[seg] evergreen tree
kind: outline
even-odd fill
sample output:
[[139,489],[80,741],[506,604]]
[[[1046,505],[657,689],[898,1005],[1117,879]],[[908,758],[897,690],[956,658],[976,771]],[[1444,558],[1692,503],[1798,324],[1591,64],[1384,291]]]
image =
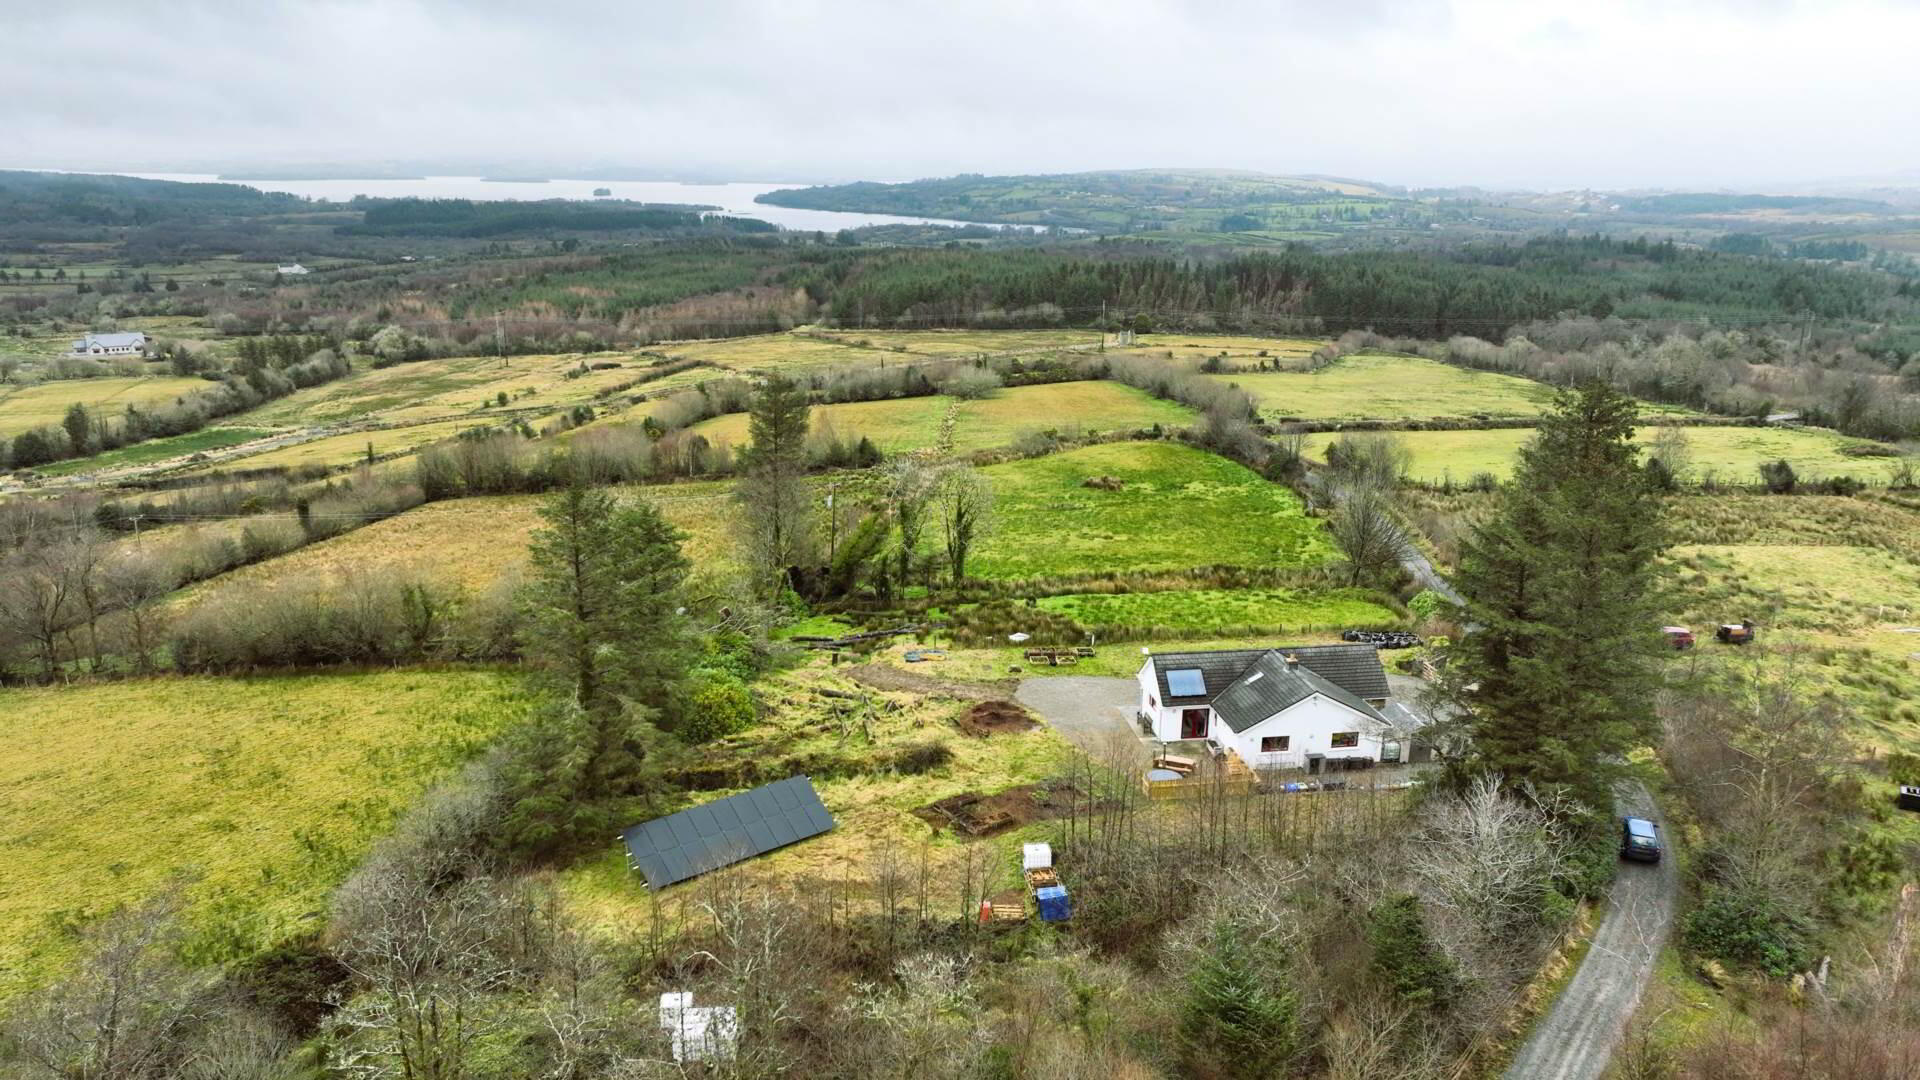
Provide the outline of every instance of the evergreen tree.
[[76,456],[85,455],[89,444],[90,421],[86,408],[77,402],[70,406],[62,421],[72,452]]
[[1268,1077],[1280,1075],[1299,1048],[1300,1033],[1297,996],[1264,975],[1260,955],[1226,923],[1216,926],[1207,949],[1189,975],[1181,1026],[1191,1052],[1225,1075],[1237,1077]]
[[1443,692],[1466,711],[1458,724],[1471,741],[1466,755],[1455,763],[1456,779],[1475,773],[1495,773],[1570,792],[1593,807],[1607,806],[1616,758],[1652,735],[1654,695],[1660,685],[1658,618],[1662,582],[1658,559],[1666,544],[1660,503],[1633,443],[1637,403],[1605,386],[1592,384],[1576,392],[1563,392],[1520,457],[1512,482],[1500,489],[1495,509],[1464,545],[1455,584],[1466,599],[1466,619],[1479,627],[1451,648],[1442,682]]
[[786,569],[803,563],[811,555],[813,544],[813,509],[805,483],[806,447],[810,416],[806,390],[782,376],[770,376],[754,394],[749,405],[749,445],[742,454],[743,474],[737,489],[744,511],[743,518],[752,565],[762,574],[761,588],[770,594],[784,585]]
[[533,577],[522,596],[529,654],[567,689],[548,703],[522,733],[503,771],[508,811],[501,839],[508,853],[521,858],[544,858],[605,835],[624,801],[653,792],[658,774],[652,749],[659,741],[656,724],[678,719],[686,669],[694,656],[692,632],[679,606],[689,563],[680,550],[682,536],[647,502],[620,508],[610,495],[575,483],[551,496],[539,510],[545,525],[532,540]]

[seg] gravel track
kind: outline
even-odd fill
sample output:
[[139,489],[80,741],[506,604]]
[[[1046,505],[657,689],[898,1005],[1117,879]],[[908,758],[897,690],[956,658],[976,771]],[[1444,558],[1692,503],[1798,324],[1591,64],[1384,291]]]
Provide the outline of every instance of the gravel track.
[[[1648,983],[1672,925],[1678,894],[1678,873],[1673,861],[1672,836],[1662,827],[1662,843],[1668,848],[1661,864],[1622,863],[1611,890],[1606,914],[1593,932],[1588,953],[1545,1017],[1537,1024],[1503,1076],[1509,1080],[1598,1080],[1603,1076]],[[1618,812],[1659,822],[1656,805],[1644,787],[1636,783],[1617,790]]]

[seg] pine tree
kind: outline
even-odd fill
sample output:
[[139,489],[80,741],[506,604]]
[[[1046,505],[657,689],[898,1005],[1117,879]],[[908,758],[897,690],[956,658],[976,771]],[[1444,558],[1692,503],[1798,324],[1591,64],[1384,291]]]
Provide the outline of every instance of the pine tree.
[[1299,1048],[1300,1033],[1297,997],[1292,991],[1264,976],[1260,953],[1225,923],[1216,927],[1206,949],[1188,978],[1181,1027],[1191,1051],[1223,1075],[1248,1078],[1280,1075]]
[[1560,394],[1532,441],[1521,450],[1514,479],[1500,490],[1494,511],[1464,544],[1455,583],[1466,600],[1466,619],[1479,627],[1451,648],[1442,681],[1442,692],[1467,711],[1460,725],[1470,740],[1469,752],[1454,764],[1456,778],[1490,772],[1569,792],[1593,807],[1606,807],[1618,757],[1653,734],[1653,699],[1660,684],[1658,618],[1663,583],[1658,559],[1666,544],[1659,500],[1632,442],[1638,403],[1601,384]]
[[737,487],[752,565],[762,574],[761,588],[770,594],[784,585],[786,569],[803,563],[813,554],[813,509],[805,483],[806,447],[810,413],[806,391],[790,380],[771,375],[753,396],[749,407],[749,446],[743,453],[744,474]]
[[522,595],[529,653],[562,688],[521,733],[502,770],[507,806],[502,846],[516,858],[543,858],[604,835],[622,802],[655,790],[657,725],[679,720],[687,670],[695,654],[693,634],[680,607],[689,563],[679,548],[683,538],[649,502],[620,507],[610,495],[575,482],[550,497],[539,510],[545,525],[532,540],[533,577]]

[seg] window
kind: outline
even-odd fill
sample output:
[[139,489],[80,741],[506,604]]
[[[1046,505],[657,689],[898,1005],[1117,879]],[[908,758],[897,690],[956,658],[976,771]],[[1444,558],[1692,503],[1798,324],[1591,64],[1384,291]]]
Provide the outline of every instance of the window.
[[1261,753],[1275,753],[1288,751],[1290,744],[1290,736],[1270,736],[1262,738],[1260,747]]
[[1170,697],[1187,697],[1204,695],[1206,691],[1203,672],[1199,669],[1180,669],[1167,672],[1167,684]]
[[1330,744],[1332,748],[1350,748],[1357,747],[1359,738],[1359,732],[1338,732],[1331,735]]

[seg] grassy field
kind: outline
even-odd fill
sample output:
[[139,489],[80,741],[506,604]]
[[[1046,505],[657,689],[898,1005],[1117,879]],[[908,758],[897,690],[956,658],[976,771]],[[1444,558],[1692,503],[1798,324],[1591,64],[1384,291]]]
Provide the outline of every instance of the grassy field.
[[1001,330],[981,331],[959,330],[893,331],[883,330],[843,330],[815,333],[815,337],[838,342],[865,350],[893,350],[925,356],[953,356],[989,352],[1008,352],[1078,346],[1097,346],[1104,337],[1098,330]]
[[[1332,556],[1332,547],[1320,523],[1304,515],[1298,496],[1231,461],[1179,443],[1115,443],[997,465],[983,470],[995,488],[1000,526],[981,547],[970,570],[982,577],[1008,579],[1109,571],[1181,569],[1207,565],[1296,566],[1319,563]],[[1084,487],[1083,480],[1110,476],[1122,482],[1119,491]]]
[[1216,375],[1211,378],[1236,384],[1254,396],[1264,416],[1311,420],[1408,419],[1473,416],[1530,417],[1545,411],[1554,391],[1543,384],[1512,376],[1469,370],[1419,358],[1377,355],[1354,355],[1313,373],[1268,373]]
[[[497,401],[498,393],[506,392],[512,407],[547,406],[560,407],[590,400],[599,389],[632,381],[644,371],[645,364],[626,356],[565,354],[498,358],[490,356],[448,358],[359,370],[347,378],[294,393],[236,417],[235,423],[272,427],[306,426],[380,414],[383,419],[411,419],[468,412]],[[582,361],[620,363],[624,366],[567,378]]]
[[[1749,484],[1757,482],[1759,465],[1777,459],[1789,460],[1803,481],[1843,475],[1883,483],[1893,470],[1896,458],[1850,456],[1840,452],[1844,447],[1861,443],[1825,430],[1733,427],[1686,427],[1685,431],[1692,453],[1692,464],[1685,478],[1697,481],[1711,474],[1720,481]],[[1531,429],[1394,432],[1413,454],[1409,477],[1426,483],[1465,482],[1481,472],[1503,478],[1510,474],[1517,449],[1533,436]],[[1308,436],[1307,453],[1318,460],[1337,435],[1324,433]],[[1652,440],[1661,429],[1647,426],[1636,433],[1643,444]]]
[[[1002,389],[989,398],[960,401],[944,396],[899,399],[814,406],[811,416],[816,436],[829,429],[840,438],[866,436],[885,452],[892,453],[936,447],[944,419],[951,410],[955,419],[951,451],[961,453],[1012,446],[1022,432],[1075,427],[1086,432],[1186,426],[1195,416],[1187,407],[1157,399],[1133,388],[1105,381],[1081,381]],[[748,443],[746,414],[730,414],[701,422],[690,429],[712,441],[738,447]]]
[[121,411],[128,405],[145,406],[171,401],[188,392],[207,389],[212,385],[205,380],[156,375],[147,377],[108,377],[51,381],[25,387],[0,387],[0,437],[9,437],[30,429],[59,425],[69,409],[76,403],[109,416]]
[[1247,589],[1243,590],[1189,590],[1112,594],[1074,594],[1039,598],[1040,609],[1060,613],[1091,629],[1107,626],[1158,627],[1194,633],[1216,632],[1225,627],[1270,627],[1286,632],[1397,625],[1403,621],[1374,594],[1364,590]]
[[247,468],[350,465],[365,458],[371,445],[373,454],[379,455],[421,447],[457,435],[460,431],[494,422],[483,416],[473,418],[343,434],[283,447],[221,463],[221,468]]
[[[954,402],[951,398],[937,396],[815,406],[811,411],[811,430],[818,437],[829,430],[840,438],[867,436],[884,452],[892,453],[932,447],[938,442],[943,419]],[[748,417],[743,412],[713,418],[695,425],[691,430],[716,444],[723,443],[738,448],[748,445]]]
[[259,429],[227,427],[216,427],[171,437],[151,440],[84,458],[70,460],[38,467],[35,472],[56,476],[149,464],[177,457],[235,446],[267,436],[272,433]]
[[0,853],[8,869],[0,881],[0,997],[18,992],[50,977],[73,952],[76,929],[179,881],[189,901],[190,951],[200,960],[220,959],[317,926],[328,893],[417,792],[488,743],[517,714],[519,682],[511,675],[487,671],[441,671],[239,679],[179,678],[0,692]]
[[[230,587],[243,588],[266,581],[334,572],[397,569],[418,571],[446,583],[483,591],[525,566],[529,539],[540,523],[536,512],[542,495],[478,496],[432,503],[260,563],[247,566],[191,588],[183,594],[190,601]],[[669,519],[689,535],[683,549],[698,567],[724,569],[736,565],[733,532],[735,508],[728,481],[617,490],[626,498],[651,497]],[[232,524],[203,527],[238,531]],[[275,520],[291,522],[290,515],[272,515]]]
[[1010,446],[1024,430],[1077,428],[1086,432],[1149,428],[1157,424],[1167,427],[1184,427],[1196,418],[1192,409],[1159,399],[1131,387],[1104,381],[1080,381],[1004,389],[987,398],[960,402],[957,413],[954,450],[961,452]]

